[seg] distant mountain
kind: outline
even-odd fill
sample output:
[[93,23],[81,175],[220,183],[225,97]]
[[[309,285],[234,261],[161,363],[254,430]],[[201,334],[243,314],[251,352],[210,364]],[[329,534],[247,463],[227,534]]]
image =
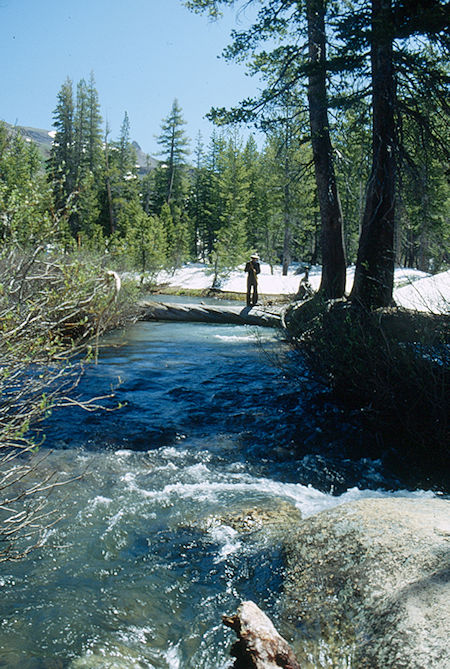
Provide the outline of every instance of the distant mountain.
[[53,140],[53,132],[42,129],[20,126],[15,126],[15,130],[18,130],[22,134],[24,138],[33,141],[37,146],[45,160],[49,157],[51,147]]
[[160,161],[152,157],[144,152],[136,141],[133,141],[132,144],[136,152],[137,158],[137,163],[139,166],[138,170],[139,174],[143,175],[149,172],[154,169],[159,165]]
[[[26,140],[33,141],[37,146],[45,161],[49,157],[51,146],[53,141],[54,131],[29,127],[19,126],[15,126],[15,130],[20,132]],[[158,160],[145,153],[137,142],[133,141],[132,144],[136,152],[137,157],[138,171],[139,175],[144,175],[158,166],[159,162]],[[13,129],[11,125],[6,123],[7,126]]]

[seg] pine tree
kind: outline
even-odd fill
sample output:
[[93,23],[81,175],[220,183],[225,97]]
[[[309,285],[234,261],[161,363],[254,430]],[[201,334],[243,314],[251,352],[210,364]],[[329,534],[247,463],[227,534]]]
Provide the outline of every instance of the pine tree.
[[58,100],[54,115],[53,126],[56,132],[52,146],[48,165],[49,177],[52,183],[57,208],[61,210],[67,207],[69,199],[73,194],[76,186],[77,174],[75,155],[75,134],[74,123],[75,109],[73,95],[73,85],[71,79],[67,78],[58,94]]
[[363,104],[360,109],[345,109],[339,116],[339,123],[334,134],[334,142],[336,149],[336,171],[342,203],[343,217],[345,222],[344,235],[346,254],[348,261],[352,263],[356,262],[361,222],[364,214],[366,184],[370,173],[370,166],[371,144],[369,107]]
[[[430,138],[421,124],[408,117],[402,125],[402,149],[400,153],[398,199],[398,223],[399,229],[397,237],[399,260],[402,265],[419,268],[424,271],[439,271],[450,256],[450,230],[448,225],[450,209],[450,188],[446,172],[446,149]],[[416,94],[416,104],[422,115],[427,117],[434,128],[443,123],[444,114],[435,101]]]
[[113,184],[118,178],[118,169],[113,159],[113,155],[114,148],[109,141],[110,129],[108,123],[106,123],[104,138],[104,165],[103,174],[104,186],[100,192],[100,198],[102,205],[101,219],[103,223],[103,227],[107,236],[114,235],[116,228],[116,218],[113,203]]
[[[398,103],[400,98],[413,80],[416,84],[416,94],[425,88],[428,96],[440,98],[443,94],[443,72],[440,60],[443,54],[440,47],[434,57],[420,45],[420,56],[417,50],[417,35],[430,42],[448,48],[449,42],[445,32],[448,24],[444,3],[434,0],[418,0],[414,4],[393,0],[370,0],[370,27],[369,39],[371,54],[372,107],[372,171],[369,179],[354,282],[351,298],[370,308],[389,306],[392,301],[395,254],[396,198],[399,146],[399,118],[402,112],[407,114],[412,112]],[[348,23],[341,34],[346,35],[349,29]],[[417,109],[414,104],[413,115],[417,116]],[[400,39],[397,47],[396,38]]]
[[272,275],[274,266],[282,258],[283,246],[283,217],[280,202],[280,187],[278,179],[279,164],[278,151],[278,146],[271,142],[269,134],[260,158],[260,178],[259,182],[260,194],[259,198],[261,215],[258,230],[258,235],[256,241],[251,240],[250,246],[258,250],[260,254],[270,266]]
[[264,177],[261,173],[261,159],[256,142],[251,134],[245,145],[243,152],[243,160],[246,167],[248,182],[248,207],[246,221],[246,236],[249,247],[253,249],[258,249],[261,235],[261,228],[264,215],[263,207],[262,203],[264,198],[264,186],[262,182]]
[[198,133],[195,151],[195,165],[189,200],[189,215],[192,222],[192,236],[191,243],[192,255],[194,259],[202,258],[204,262],[206,259],[206,230],[205,221],[207,213],[208,176],[205,159],[204,145],[202,139],[201,133]]
[[98,93],[96,89],[94,76],[93,72],[91,72],[87,88],[88,127],[87,160],[87,164],[90,171],[97,176],[102,166],[102,118],[100,112]]
[[250,193],[250,184],[242,146],[242,141],[235,130],[229,136],[222,158],[223,162],[219,180],[219,185],[223,201],[220,216],[220,226],[215,240],[211,259],[214,270],[213,287],[217,286],[220,277],[226,275],[229,271],[243,262],[248,252],[248,245],[246,231],[248,220]]
[[[260,73],[268,83],[260,98],[247,100],[232,110],[213,109],[209,116],[219,122],[239,122],[264,118],[264,112],[276,98],[292,90],[306,77],[308,81],[308,97],[318,196],[322,219],[323,293],[336,297],[343,287],[344,271],[340,214],[327,106],[339,107],[357,105],[368,96],[368,83],[372,94],[372,168],[368,186],[352,298],[370,308],[388,305],[392,299],[393,273],[395,252],[394,239],[398,151],[399,132],[404,115],[417,116],[417,108],[403,97],[405,91],[417,89],[426,90],[429,96],[444,101],[446,74],[442,65],[448,52],[448,9],[442,0],[367,0],[327,3],[323,0],[262,0],[256,21],[248,31],[233,32],[233,40],[225,56],[249,61],[251,73]],[[218,15],[220,5],[230,5],[232,0],[190,0],[185,4],[197,11],[207,11],[214,16]],[[422,127],[429,136],[435,133],[422,118]],[[434,55],[426,49],[429,44],[435,47]],[[264,51],[263,46],[268,43],[272,50]],[[310,56],[305,58],[305,44]],[[326,48],[333,44],[327,56]]]
[[119,154],[118,157],[118,166],[120,178],[122,180],[136,176],[136,152],[130,141],[130,123],[128,114],[125,110],[123,121],[121,126],[119,138],[117,145]]
[[20,133],[9,128],[0,121],[0,239],[3,244],[19,244],[25,247],[38,245],[42,243],[54,242],[57,237],[58,231],[53,223],[51,213],[53,204],[50,187],[42,170],[42,163],[35,144],[31,142],[26,142]]
[[327,84],[327,49],[325,20],[326,0],[306,0],[306,8],[308,35],[309,70],[308,77],[308,104],[311,134],[311,140],[314,160],[318,200],[322,220],[321,233],[322,273],[320,289],[327,298],[338,298],[343,296],[345,290],[346,272],[346,264],[343,241],[343,226],[342,211],[337,186],[329,126]]
[[202,229],[204,253],[207,258],[210,258],[213,251],[218,232],[221,225],[221,215],[224,205],[224,195],[221,190],[220,185],[221,173],[223,169],[224,157],[226,144],[225,140],[221,134],[214,130],[211,136],[205,159],[206,174],[205,172],[205,198],[202,216]]
[[133,261],[133,266],[140,270],[142,282],[148,275],[152,280],[157,272],[163,268],[166,264],[166,238],[164,229],[161,220],[156,216],[150,216],[141,211],[138,214],[133,226],[129,231],[127,238],[127,245]]
[[189,141],[183,129],[185,122],[182,116],[182,111],[177,100],[175,99],[169,114],[163,121],[161,127],[161,133],[157,139],[158,143],[162,148],[161,154],[164,161],[164,201],[168,204],[173,204],[183,207],[186,190],[186,185],[184,177],[185,167],[185,159],[188,154],[188,149]]
[[188,220],[187,216],[178,206],[166,203],[162,206],[159,218],[161,222],[166,242],[166,252],[168,265],[174,270],[182,265],[188,254],[189,239]]
[[391,16],[392,12],[391,0],[372,0],[371,62],[372,66],[372,170],[369,179],[352,294],[352,299],[361,303],[370,308],[388,306],[392,302],[394,274],[395,251],[394,244],[396,172],[397,147],[395,126],[396,90],[393,61],[393,40]]
[[130,121],[126,111],[121,127],[118,141],[111,144],[105,141],[105,162],[107,166],[105,174],[106,180],[106,191],[110,222],[110,233],[124,239],[135,219],[142,209],[140,198],[140,187],[136,166],[136,157],[135,150],[130,141]]
[[[86,229],[91,227],[93,218],[98,215],[98,193],[93,193],[93,189],[97,191],[100,187],[101,160],[100,117],[98,109],[98,97],[92,73],[88,86],[83,78],[77,85],[76,102],[73,98],[73,86],[70,78],[64,83],[58,96],[58,102],[54,115],[56,132],[48,164],[48,173],[53,189],[57,209],[67,215],[72,236],[80,242],[80,233],[86,240]],[[93,211],[89,213],[86,208],[89,202],[93,205]],[[91,172],[94,176],[95,184],[89,176]],[[82,198],[82,202],[77,201]]]
[[77,182],[81,179],[89,168],[88,159],[89,126],[88,107],[88,96],[86,83],[83,78],[77,85],[76,104],[74,118],[74,153],[73,157],[77,178]]
[[273,112],[274,121],[266,120],[266,143],[264,149],[264,185],[266,206],[265,227],[265,235],[262,241],[267,254],[269,245],[273,243],[273,248],[268,257],[272,263],[281,259],[285,275],[292,259],[299,261],[311,261],[317,229],[317,208],[314,203],[315,191],[311,147],[305,141],[306,134],[304,113],[295,104],[274,105]]
[[[309,113],[317,189],[322,222],[322,256],[323,264],[321,290],[328,297],[341,297],[344,291],[346,271],[342,232],[342,214],[337,189],[329,127],[327,85],[328,64],[326,55],[325,0],[307,0],[303,2],[291,0],[272,0],[263,2],[254,24],[246,31],[234,32],[232,43],[225,52],[227,58],[249,61],[251,73],[260,73],[267,81],[267,87],[258,99],[245,100],[239,107],[229,110],[212,110],[210,117],[217,121],[229,123],[259,119],[264,125],[264,113],[276,99],[284,98],[298,87],[298,83],[306,78],[308,82]],[[196,11],[207,11],[214,16],[218,15],[218,6],[232,4],[230,0],[190,0],[185,4]],[[287,213],[285,217],[284,271],[287,271],[291,233]],[[266,42],[282,44],[274,47],[271,53],[263,49]],[[289,200],[288,186],[284,197]],[[292,34],[292,43],[287,41]],[[304,52],[308,45],[308,55]]]
[[89,169],[79,180],[79,188],[76,206],[76,211],[78,223],[78,232],[77,241],[79,246],[97,251],[102,251],[104,247],[104,236],[102,227],[100,223],[100,215],[101,209],[99,199],[99,193],[94,175]]

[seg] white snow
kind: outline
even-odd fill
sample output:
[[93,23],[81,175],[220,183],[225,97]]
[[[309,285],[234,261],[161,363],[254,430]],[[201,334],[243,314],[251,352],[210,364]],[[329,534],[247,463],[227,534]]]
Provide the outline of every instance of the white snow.
[[[450,270],[433,276],[418,270],[407,268],[396,268],[395,277],[394,298],[398,306],[421,311],[426,311],[434,313],[448,313],[450,309]],[[287,276],[283,276],[281,266],[274,266],[272,275],[269,264],[261,263],[261,270],[258,287],[260,294],[271,295],[294,295],[297,291],[303,275],[297,263],[291,265]],[[198,263],[189,263],[178,269],[174,273],[160,272],[157,277],[157,284],[167,284],[172,287],[191,289],[207,289],[212,286],[213,274],[206,264]],[[222,279],[220,286],[221,290],[227,292],[246,293],[246,276],[243,265],[235,270],[231,271],[227,277]],[[314,266],[310,268],[309,278],[310,284],[315,291],[319,288],[321,276],[321,266]],[[354,266],[350,266],[347,270],[346,293],[350,292],[354,276]]]
[[450,270],[439,274],[420,279],[398,288],[394,293],[394,297],[398,305],[410,309],[421,311],[426,311],[432,313],[450,313]]

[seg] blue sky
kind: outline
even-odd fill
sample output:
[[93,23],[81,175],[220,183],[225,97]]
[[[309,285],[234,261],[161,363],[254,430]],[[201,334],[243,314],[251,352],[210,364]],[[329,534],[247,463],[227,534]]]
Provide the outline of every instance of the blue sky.
[[13,124],[51,129],[58,91],[68,76],[74,83],[94,72],[103,118],[108,120],[112,137],[117,139],[125,110],[129,114],[132,136],[146,152],[155,155],[158,149],[155,137],[159,132],[162,119],[169,113],[174,97],[179,100],[187,124],[184,128],[194,144],[199,130],[207,142],[212,126],[204,117],[211,106],[229,106],[257,91],[257,81],[247,76],[243,65],[226,62],[218,57],[228,42],[231,27],[242,28],[249,18],[230,9],[220,21],[212,22],[205,16],[192,14],[182,4],[181,0],[0,0],[0,119]]

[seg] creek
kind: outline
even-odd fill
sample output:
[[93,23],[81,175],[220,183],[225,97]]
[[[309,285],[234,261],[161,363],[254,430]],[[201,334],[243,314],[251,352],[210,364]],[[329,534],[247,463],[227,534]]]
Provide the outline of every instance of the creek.
[[98,365],[88,365],[78,391],[86,398],[105,394],[120,380],[115,399],[103,401],[111,409],[117,400],[125,406],[115,411],[84,412],[76,407],[56,410],[44,426],[47,438],[37,458],[47,455],[38,468],[40,474],[56,470],[62,478],[82,478],[53,492],[53,503],[63,519],[47,532],[45,546],[19,562],[0,565],[0,666],[10,669],[101,668],[218,669],[228,667],[233,634],[221,624],[222,613],[233,614],[242,599],[252,599],[277,623],[281,615],[283,559],[279,533],[259,530],[241,533],[226,520],[229,514],[257,508],[300,510],[304,517],[353,499],[377,495],[431,495],[425,492],[407,492],[380,460],[369,458],[363,448],[366,437],[357,422],[350,422],[339,407],[310,401],[315,387],[298,355],[293,355],[276,331],[240,326],[174,323],[140,323],[105,338]]

